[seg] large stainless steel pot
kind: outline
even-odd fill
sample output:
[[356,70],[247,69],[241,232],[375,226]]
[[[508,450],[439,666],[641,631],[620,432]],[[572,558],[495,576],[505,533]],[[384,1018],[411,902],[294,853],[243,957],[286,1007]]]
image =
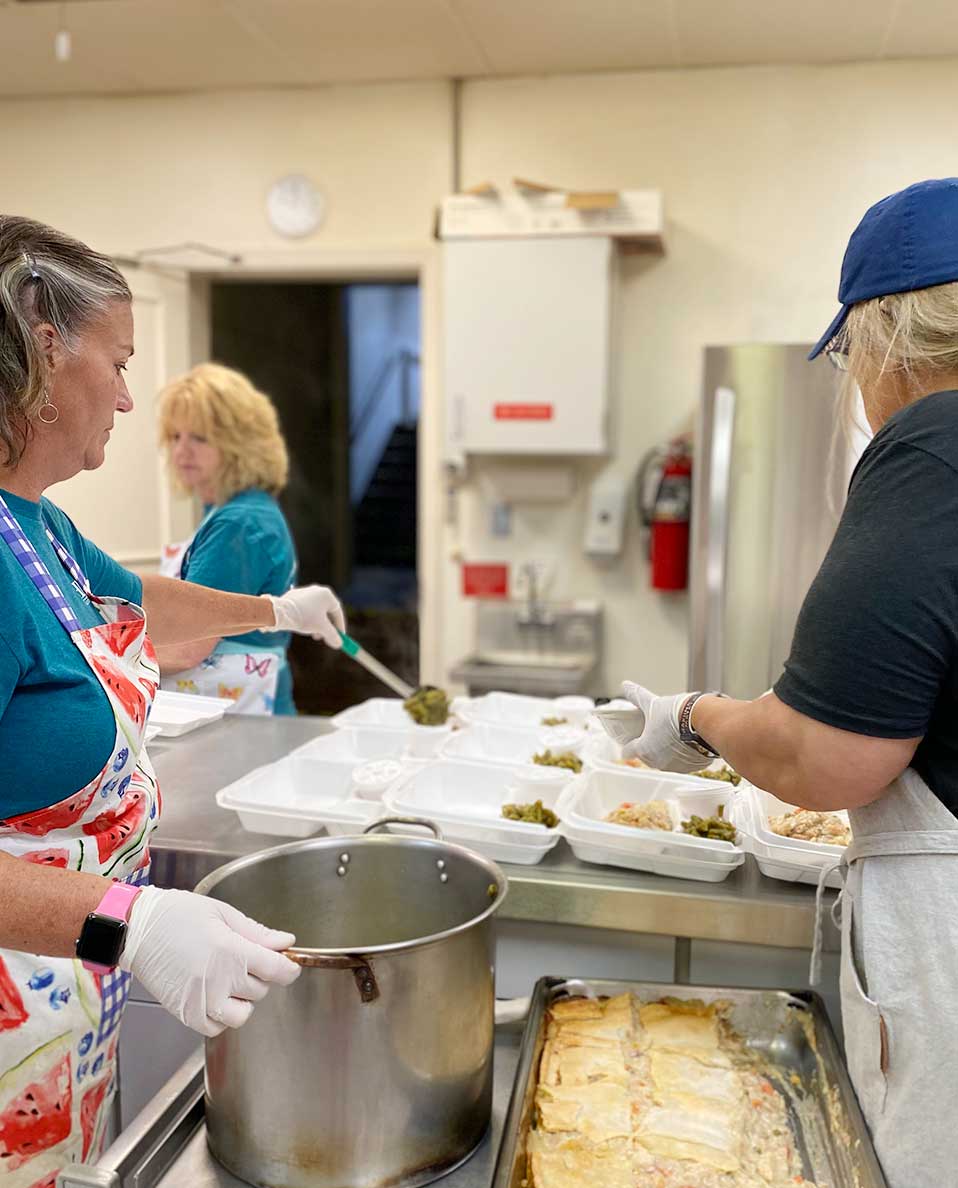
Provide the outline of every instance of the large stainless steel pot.
[[494,915],[504,899],[507,883],[498,866],[462,847],[427,838],[381,834],[377,836],[311,839],[260,852],[217,869],[196,890],[231,904],[261,922],[296,933],[297,946],[290,954],[306,968],[290,989],[274,988],[244,1027],[206,1042],[206,1118],[209,1144],[216,1158],[241,1179],[271,1188],[408,1188],[429,1182],[466,1160],[481,1140],[490,1121],[494,1024]]

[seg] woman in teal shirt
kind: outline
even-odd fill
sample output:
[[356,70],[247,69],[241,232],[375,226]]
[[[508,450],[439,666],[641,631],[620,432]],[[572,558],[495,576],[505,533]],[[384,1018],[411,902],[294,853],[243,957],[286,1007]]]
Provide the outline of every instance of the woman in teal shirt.
[[[276,498],[286,486],[289,459],[273,404],[238,371],[208,362],[170,383],[159,398],[160,437],[178,486],[201,499],[205,515],[192,539],[166,548],[160,572],[220,590],[248,594],[283,594],[294,585],[297,563],[292,536]],[[233,698],[240,713],[294,715],[291,675],[286,656],[290,633],[251,632],[182,646],[157,649],[164,689]]]

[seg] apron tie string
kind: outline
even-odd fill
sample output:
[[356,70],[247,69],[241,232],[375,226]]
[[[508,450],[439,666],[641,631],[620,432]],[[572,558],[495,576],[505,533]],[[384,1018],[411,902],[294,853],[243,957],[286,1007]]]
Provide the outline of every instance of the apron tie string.
[[830,915],[835,926],[841,928],[841,907],[848,867],[844,855],[833,863],[822,867],[819,877],[816,892],[813,948],[811,953],[809,978],[811,986],[820,985],[822,960],[824,944],[824,894],[829,877],[836,871],[840,873],[842,885],[837,898],[831,909]]

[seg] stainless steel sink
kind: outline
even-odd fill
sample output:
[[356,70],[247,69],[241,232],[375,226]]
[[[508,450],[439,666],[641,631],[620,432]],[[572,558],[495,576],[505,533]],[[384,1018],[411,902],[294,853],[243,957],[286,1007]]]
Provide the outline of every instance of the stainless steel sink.
[[600,665],[602,611],[595,603],[580,603],[491,601],[479,603],[477,619],[477,645],[474,653],[461,660],[450,671],[451,680],[465,684],[471,696],[498,689],[547,697],[584,692]]

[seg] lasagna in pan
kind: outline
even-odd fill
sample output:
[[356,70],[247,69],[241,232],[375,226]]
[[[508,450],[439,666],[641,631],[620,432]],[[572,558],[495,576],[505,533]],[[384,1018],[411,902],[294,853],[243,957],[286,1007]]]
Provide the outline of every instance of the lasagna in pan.
[[535,1101],[536,1120],[527,1140],[527,1176],[533,1188],[817,1188],[804,1177],[783,1099],[714,1006],[695,1001],[666,1000],[645,1005],[625,994],[608,1000],[570,999],[557,1002],[550,1008]]

